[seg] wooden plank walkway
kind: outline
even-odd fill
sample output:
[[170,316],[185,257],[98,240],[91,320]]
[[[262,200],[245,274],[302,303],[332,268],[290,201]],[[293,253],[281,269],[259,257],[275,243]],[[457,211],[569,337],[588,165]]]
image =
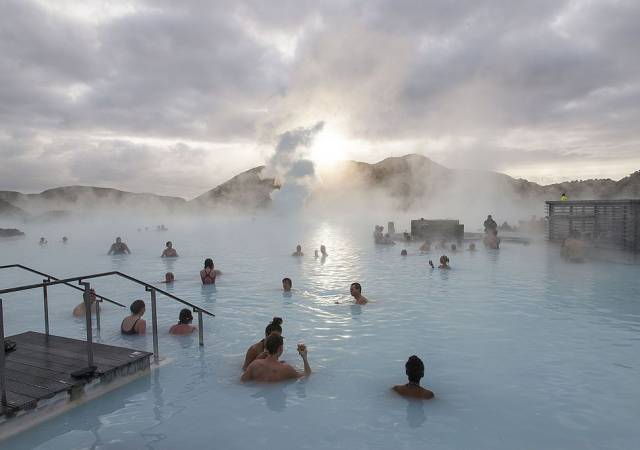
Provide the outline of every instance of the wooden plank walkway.
[[73,392],[81,392],[85,385],[96,380],[109,380],[117,378],[120,373],[127,375],[149,368],[151,353],[97,343],[93,343],[94,364],[98,368],[91,377],[80,379],[73,378],[70,374],[87,366],[86,341],[56,336],[30,331],[5,338],[16,342],[16,350],[5,354],[5,371],[8,408],[4,412],[0,407],[0,417],[5,415],[12,416],[20,411],[36,408],[40,401],[51,398],[61,393],[68,392],[71,401]]

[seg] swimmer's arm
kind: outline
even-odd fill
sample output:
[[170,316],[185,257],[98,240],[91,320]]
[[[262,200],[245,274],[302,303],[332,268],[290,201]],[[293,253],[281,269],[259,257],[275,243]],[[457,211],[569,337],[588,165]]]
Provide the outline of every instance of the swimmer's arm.
[[309,376],[312,372],[312,371],[308,362],[307,354],[306,350],[302,352],[298,352],[303,360],[304,366],[304,372],[299,372],[292,368],[296,374],[296,378],[300,378]]
[[257,355],[254,349],[254,346],[252,346],[247,350],[246,354],[242,369],[244,371],[246,371],[250,364],[256,359]]
[[124,246],[124,251],[125,251],[130,254],[131,252],[129,248],[125,243]]
[[253,373],[253,366],[251,365],[249,365],[246,369],[241,376],[240,380],[243,382],[251,381],[253,377],[252,375]]
[[143,320],[141,320],[136,323],[137,333],[141,335],[146,333],[146,321]]

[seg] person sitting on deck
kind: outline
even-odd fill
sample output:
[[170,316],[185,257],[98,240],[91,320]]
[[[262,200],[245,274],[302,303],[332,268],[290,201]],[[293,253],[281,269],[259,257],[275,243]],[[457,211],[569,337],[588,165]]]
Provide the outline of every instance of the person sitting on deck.
[[217,276],[223,274],[219,270],[215,270],[213,261],[211,258],[207,258],[204,263],[204,268],[200,272],[201,279],[203,284],[215,284],[216,278]]
[[268,353],[265,358],[254,360],[246,369],[241,377],[241,381],[277,382],[309,376],[312,372],[307,357],[307,347],[303,344],[298,344],[298,351],[303,361],[304,367],[304,371],[298,371],[292,366],[284,362],[278,360],[283,351],[283,337],[278,334],[272,334],[265,339],[265,347]]
[[128,253],[130,254],[131,252],[126,243],[122,242],[121,238],[117,237],[115,242],[111,245],[108,255],[114,254],[115,255],[123,254]]
[[355,282],[350,285],[350,294],[354,297],[356,305],[357,304],[359,304],[363,305],[368,303],[368,299],[364,296],[362,294],[362,288],[360,284],[360,283]]
[[166,247],[162,253],[161,256],[162,258],[173,257],[178,257],[177,251],[172,247],[172,243],[171,241],[167,241],[166,243]]
[[404,397],[429,400],[434,398],[435,396],[433,392],[420,386],[420,381],[424,376],[425,369],[423,363],[419,357],[415,355],[411,355],[405,365],[406,374],[408,378],[408,383],[404,385],[395,385],[392,389],[399,394]]
[[568,197],[565,192],[563,192],[560,197],[560,200],[563,201],[568,201],[569,198]]
[[443,254],[440,258],[440,265],[437,267],[440,269],[451,269],[451,267],[449,265],[449,260],[448,256],[444,255]]
[[169,333],[173,335],[189,335],[196,331],[197,327],[191,325],[193,318],[191,311],[185,308],[180,311],[179,316],[179,320],[178,324],[171,326]]
[[301,245],[299,243],[296,247],[296,251],[292,253],[292,256],[299,257],[304,256],[304,254],[302,251]]
[[282,279],[282,283],[283,291],[288,292],[290,292],[292,288],[292,281],[290,278],[286,277]]
[[165,276],[165,280],[161,282],[163,283],[170,284],[174,282],[175,281],[175,277],[173,273],[171,272],[166,272]]
[[282,319],[278,317],[274,317],[272,321],[269,323],[265,329],[265,338],[254,344],[247,350],[242,369],[244,372],[250,364],[256,359],[261,359],[266,358],[267,354],[264,340],[272,334],[281,335],[282,331]]
[[130,310],[132,314],[124,319],[121,324],[121,334],[128,335],[141,335],[146,333],[146,323],[142,316],[144,315],[146,306],[143,300],[136,300],[130,305]]
[[[74,308],[72,313],[74,317],[85,317],[86,311],[85,305],[83,300],[83,302],[79,304]],[[91,310],[92,313],[95,313],[96,305],[96,294],[94,289],[89,289],[89,298]]]
[[496,236],[497,234],[497,227],[498,229],[497,223],[493,219],[491,215],[488,215],[486,220],[484,222],[484,231],[485,233],[489,233],[491,231],[495,231]]

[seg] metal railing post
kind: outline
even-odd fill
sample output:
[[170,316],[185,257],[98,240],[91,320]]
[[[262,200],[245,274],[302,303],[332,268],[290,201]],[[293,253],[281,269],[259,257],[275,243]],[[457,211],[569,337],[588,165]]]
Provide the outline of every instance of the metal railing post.
[[3,319],[3,309],[2,300],[0,297],[0,407],[4,413],[7,407],[6,383],[5,370],[5,341]]
[[92,321],[91,317],[90,288],[90,283],[86,282],[79,281],[79,284],[83,285],[84,287],[83,299],[85,308],[86,328],[87,340],[87,349],[88,367],[92,367],[94,365],[93,360],[93,346]]
[[199,340],[199,344],[200,346],[204,346],[203,325],[203,318],[202,311],[198,309],[197,311],[198,317],[198,322]]
[[158,333],[157,326],[157,319],[156,296],[156,290],[152,288],[146,288],[150,293],[151,297],[152,317],[153,339],[154,362],[156,365],[159,364]]
[[[44,310],[45,332],[46,337],[48,338],[49,334],[49,323],[48,300],[48,293],[47,284],[43,285],[43,296]],[[43,283],[47,283],[50,282],[50,279],[46,279],[48,280],[43,280]]]
[[100,312],[100,301],[96,298],[94,302],[96,307],[96,322],[97,330],[99,333],[101,329]]

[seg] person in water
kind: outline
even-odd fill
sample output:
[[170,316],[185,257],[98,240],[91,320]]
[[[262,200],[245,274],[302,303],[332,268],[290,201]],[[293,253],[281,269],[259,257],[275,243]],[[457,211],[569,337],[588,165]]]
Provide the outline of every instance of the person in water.
[[401,252],[401,256],[407,256],[408,254],[406,249],[403,249]]
[[296,247],[296,251],[292,253],[292,256],[301,257],[299,256],[304,256],[304,254],[302,251],[301,245],[298,244]]
[[121,334],[128,335],[141,335],[146,333],[146,323],[142,316],[144,315],[146,306],[143,300],[135,300],[130,307],[131,314],[122,321],[121,326]]
[[[85,305],[84,301],[79,304],[74,308],[72,313],[74,317],[85,317],[86,311]],[[95,313],[96,305],[96,294],[94,289],[89,289],[89,300],[90,306],[92,313]]]
[[215,270],[213,261],[211,258],[207,258],[204,263],[204,268],[200,272],[201,279],[203,284],[215,284],[216,277],[222,273],[218,270]]
[[440,264],[438,267],[440,269],[451,269],[451,267],[449,265],[449,260],[448,256],[444,255],[442,255],[439,260]]
[[405,369],[408,379],[408,383],[403,385],[395,385],[392,389],[403,397],[428,400],[434,398],[435,394],[431,391],[420,386],[420,381],[424,376],[425,368],[423,363],[419,357],[415,355],[411,355],[405,365]]
[[292,288],[292,281],[290,278],[286,277],[282,279],[282,283],[283,291],[286,292],[290,292]]
[[355,298],[355,303],[363,305],[368,303],[368,299],[364,296],[362,294],[362,288],[360,284],[360,283],[355,282],[350,285],[350,292],[351,296]]
[[431,245],[429,241],[425,241],[419,248],[420,252],[422,253],[426,253],[430,251],[431,247]]
[[65,236],[63,236],[62,239],[62,243],[65,244],[68,242],[68,238]]
[[468,250],[472,252],[476,251],[476,247],[475,243],[470,243],[468,249]]
[[457,251],[457,247],[456,244],[451,244],[451,247],[450,248],[452,252],[456,252]]
[[561,249],[561,256],[566,260],[572,262],[585,262],[585,243],[581,240],[578,232],[572,231],[567,238],[563,241]]
[[488,234],[491,231],[495,231],[496,236],[497,234],[497,227],[498,229],[497,223],[493,219],[491,215],[488,215],[486,220],[484,222],[484,232]]
[[246,369],[241,377],[241,381],[245,382],[249,381],[272,382],[277,382],[309,376],[312,372],[307,358],[307,347],[303,344],[298,344],[297,350],[303,361],[304,367],[304,371],[299,371],[292,366],[279,359],[283,351],[283,337],[278,334],[272,334],[265,339],[265,347],[268,355],[264,358],[254,360]]
[[282,319],[278,317],[274,317],[270,323],[265,327],[265,338],[254,344],[248,349],[245,356],[245,360],[242,369],[244,372],[250,364],[256,359],[261,358],[266,358],[267,354],[265,343],[266,338],[273,334],[281,335],[282,331]]
[[47,244],[47,240],[43,237],[41,237],[39,241],[39,245],[45,245]]
[[497,233],[497,229],[493,230],[491,230],[485,234],[485,238],[484,236],[483,241],[484,246],[493,249],[499,249],[500,242],[500,238],[498,238]]
[[172,257],[178,257],[177,251],[172,247],[172,243],[171,241],[167,241],[166,243],[166,247],[162,253],[161,257],[163,258]]
[[185,308],[180,311],[179,316],[179,322],[170,328],[169,333],[173,335],[189,335],[196,331],[197,327],[191,325],[193,318],[191,311]]
[[131,252],[129,248],[126,243],[122,242],[122,239],[119,237],[117,237],[115,242],[111,245],[108,255],[114,254],[115,255],[123,254],[127,253],[130,254]]
[[165,275],[165,280],[161,282],[168,284],[170,284],[174,282],[175,281],[175,277],[173,273],[171,272],[166,272]]
[[322,258],[326,258],[328,255],[325,245],[321,245],[320,247],[320,251]]

